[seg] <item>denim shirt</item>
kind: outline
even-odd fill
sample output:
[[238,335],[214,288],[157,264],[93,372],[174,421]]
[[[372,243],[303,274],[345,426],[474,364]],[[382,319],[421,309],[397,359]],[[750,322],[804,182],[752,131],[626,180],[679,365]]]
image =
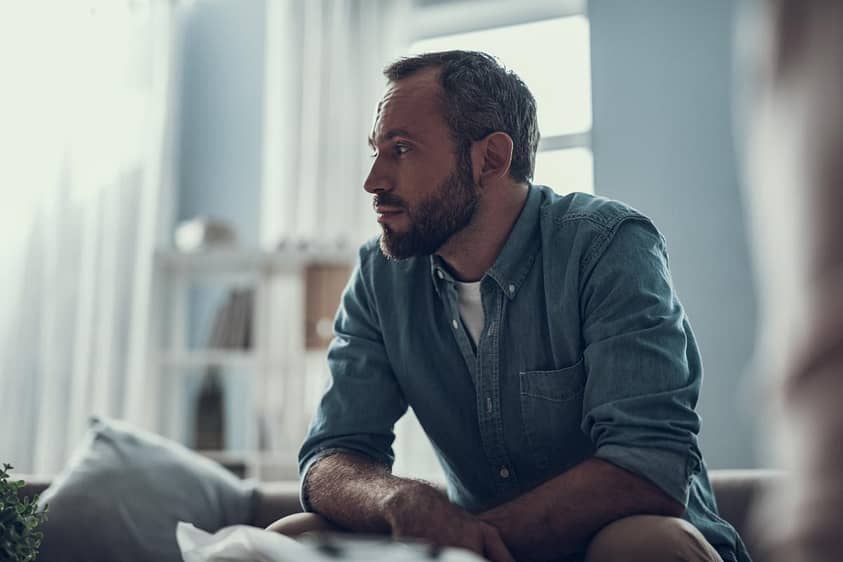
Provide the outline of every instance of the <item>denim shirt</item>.
[[343,294],[328,355],[331,377],[298,457],[303,482],[312,463],[336,450],[354,452],[392,466],[393,425],[411,406],[432,443],[447,479],[449,498],[470,512],[477,513],[513,499],[591,457],[603,459],[644,478],[687,507],[684,517],[699,529],[725,560],[750,560],[736,531],[719,517],[697,439],[701,421],[695,410],[702,379],[702,366],[695,339],[670,278],[664,239],[649,219],[621,203],[581,193],[559,196],[547,187],[532,185],[521,213],[494,264],[481,279],[481,292],[485,321],[476,348],[460,316],[456,283],[438,255],[390,262],[382,254],[375,238],[360,249],[358,264]]

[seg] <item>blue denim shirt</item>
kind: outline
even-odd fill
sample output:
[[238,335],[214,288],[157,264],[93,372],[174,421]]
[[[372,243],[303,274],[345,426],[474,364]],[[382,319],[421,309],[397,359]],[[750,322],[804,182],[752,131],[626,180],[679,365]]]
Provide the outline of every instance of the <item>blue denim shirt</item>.
[[359,262],[344,293],[335,324],[335,336],[327,356],[332,377],[312,421],[298,459],[302,478],[315,460],[337,450],[353,451],[392,466],[393,425],[411,405],[432,443],[447,477],[449,499],[472,513],[509,501],[593,456],[638,474],[687,507],[684,518],[697,527],[725,560],[750,560],[739,537],[731,526],[719,517],[697,440],[701,420],[695,410],[702,380],[702,366],[695,339],[670,277],[664,239],[649,219],[621,203],[580,193],[560,197],[546,187],[533,185],[504,247],[480,283],[485,322],[476,348],[459,315],[457,286],[438,256],[389,261],[381,254],[376,238],[360,248]]

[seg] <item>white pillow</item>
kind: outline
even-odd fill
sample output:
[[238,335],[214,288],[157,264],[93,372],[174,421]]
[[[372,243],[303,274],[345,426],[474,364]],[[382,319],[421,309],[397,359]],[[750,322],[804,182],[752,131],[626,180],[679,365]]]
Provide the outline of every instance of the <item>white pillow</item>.
[[172,441],[113,420],[91,418],[89,431],[64,470],[39,499],[39,509],[49,503],[46,522],[42,525],[43,539],[38,561],[88,562],[151,561],[178,562],[182,560],[176,538],[176,526],[179,521],[187,521],[204,530],[214,532],[227,526],[251,522],[257,498],[256,483],[241,480],[216,463]]

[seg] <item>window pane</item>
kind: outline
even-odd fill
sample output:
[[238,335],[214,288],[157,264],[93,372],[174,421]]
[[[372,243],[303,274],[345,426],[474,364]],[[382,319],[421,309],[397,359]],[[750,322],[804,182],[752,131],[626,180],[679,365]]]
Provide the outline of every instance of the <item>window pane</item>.
[[558,193],[563,194],[576,191],[590,193],[594,193],[593,178],[593,160],[591,151],[585,148],[568,149],[537,152],[534,183],[550,186]]
[[542,136],[548,136],[585,131],[591,128],[590,60],[588,19],[583,16],[571,16],[536,22],[421,40],[411,46],[411,54],[456,49],[483,51],[495,56],[506,66],[517,73],[530,89],[537,100],[539,124]]

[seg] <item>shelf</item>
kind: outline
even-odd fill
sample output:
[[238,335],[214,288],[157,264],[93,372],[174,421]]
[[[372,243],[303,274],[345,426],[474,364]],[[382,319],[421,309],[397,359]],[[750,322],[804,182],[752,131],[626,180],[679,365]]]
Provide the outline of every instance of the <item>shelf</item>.
[[205,457],[215,461],[221,464],[226,465],[248,462],[255,458],[255,453],[246,451],[209,450],[193,450],[197,453]]
[[[201,350],[177,352],[164,352],[159,357],[159,363],[162,367],[177,368],[202,368],[218,366],[223,367],[256,368],[260,359],[255,351],[216,350]],[[264,358],[264,366],[271,369],[283,369],[293,367],[298,364],[287,358]]]
[[[158,333],[152,352],[154,365],[166,402],[161,424],[164,434],[174,439],[183,439],[187,431],[183,411],[187,397],[185,379],[213,370],[224,380],[226,390],[236,390],[234,397],[247,425],[235,429],[229,440],[212,446],[232,445],[243,450],[198,451],[241,476],[263,480],[297,480],[297,445],[283,453],[258,450],[267,443],[278,447],[304,438],[304,401],[312,394],[304,378],[308,361],[306,330],[334,314],[351,267],[356,261],[356,250],[338,243],[329,245],[291,246],[274,251],[232,247],[193,252],[159,248],[154,253],[154,269],[160,293],[155,302],[153,322]],[[215,318],[207,331],[211,336],[203,340],[219,347],[192,346],[199,314],[217,291],[199,291],[212,283],[227,291],[250,289],[248,311],[227,303],[235,312]],[[225,344],[242,343],[246,338],[213,337],[218,326],[238,333],[244,322],[248,323],[251,348],[221,347]],[[284,412],[264,412],[270,391],[284,407]],[[327,300],[332,301],[320,309],[312,304]],[[342,279],[336,283],[325,281],[330,275]],[[264,425],[270,418],[274,424],[271,431]]]
[[278,451],[254,450],[194,450],[199,454],[220,462],[247,462],[259,460],[259,461],[282,465],[297,466],[297,450],[290,453],[285,453]]
[[296,452],[287,453],[259,451],[196,450],[197,453],[222,465],[241,477],[246,478],[257,478],[264,481],[271,481],[280,492],[279,486],[289,492],[298,492],[298,468]]
[[199,368],[216,366],[223,367],[256,367],[258,358],[254,351],[217,350],[202,350],[173,353],[163,353],[160,357],[160,364],[165,367],[184,368]]
[[354,250],[341,248],[307,249],[284,249],[272,251],[233,248],[203,251],[191,253],[167,249],[160,249],[155,252],[156,262],[163,268],[170,271],[184,273],[246,273],[263,271],[270,272],[292,272],[303,270],[305,266],[317,263],[322,264],[349,264],[354,262],[356,254]]

